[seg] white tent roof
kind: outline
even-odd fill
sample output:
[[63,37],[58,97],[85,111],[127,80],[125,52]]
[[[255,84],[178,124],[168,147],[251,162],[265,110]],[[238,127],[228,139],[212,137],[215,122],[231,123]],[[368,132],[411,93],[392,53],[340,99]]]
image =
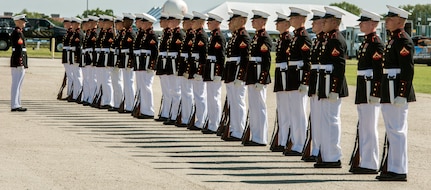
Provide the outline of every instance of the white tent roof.
[[[325,12],[324,5],[300,4],[291,4],[269,3],[255,3],[233,2],[225,2],[213,8],[203,12],[210,12],[218,15],[224,18],[221,28],[228,30],[228,23],[227,21],[230,17],[228,13],[232,9],[236,9],[250,13],[248,14],[250,19],[253,15],[252,10],[254,9],[263,11],[268,13],[271,15],[268,19],[266,27],[267,31],[272,32],[276,32],[276,28],[273,21],[276,20],[277,16],[276,12],[281,12],[289,15],[290,11],[289,7],[296,7],[308,10],[311,12],[307,17],[307,21],[305,25],[306,28],[310,28],[312,15],[311,10],[316,9]],[[359,23],[357,20],[359,17],[338,7],[330,6],[344,13],[340,27],[340,30],[344,30],[348,27],[353,27],[358,25]],[[246,30],[254,30],[249,20],[246,25]]]

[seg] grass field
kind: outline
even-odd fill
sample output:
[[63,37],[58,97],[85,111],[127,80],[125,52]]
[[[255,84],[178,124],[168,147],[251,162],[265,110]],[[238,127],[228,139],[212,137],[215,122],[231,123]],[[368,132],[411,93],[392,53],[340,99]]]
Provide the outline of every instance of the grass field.
[[[423,64],[415,64],[415,74],[413,82],[414,86],[416,92],[431,94],[431,67]],[[357,65],[356,67],[357,61],[354,59],[350,60],[347,60],[346,69],[346,73],[345,73],[348,84],[353,86],[356,85],[356,73]],[[33,58],[52,58],[52,54],[47,47],[45,47],[38,50],[34,50],[31,48],[27,48],[28,57]],[[11,48],[7,51],[0,51],[0,57],[10,57],[11,53]],[[54,52],[54,58],[61,58],[61,52]],[[275,62],[273,65],[271,68],[271,76],[274,76],[275,66]],[[273,63],[275,60],[275,52],[272,53]]]

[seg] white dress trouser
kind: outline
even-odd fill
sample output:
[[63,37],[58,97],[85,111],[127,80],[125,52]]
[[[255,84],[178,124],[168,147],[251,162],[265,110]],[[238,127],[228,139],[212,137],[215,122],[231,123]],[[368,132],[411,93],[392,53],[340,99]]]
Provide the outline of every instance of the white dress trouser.
[[113,69],[112,67],[102,67],[101,72],[103,72],[103,77],[102,86],[103,94],[101,103],[102,107],[104,105],[108,105],[112,107],[114,105],[113,96],[113,90],[111,73]]
[[207,83],[206,81],[207,87],[207,98],[208,114],[208,129],[212,131],[217,131],[218,128],[220,123],[222,111],[221,98],[222,85],[221,81],[217,82],[212,81],[208,81]]
[[266,100],[267,86],[265,85],[262,90],[256,89],[255,85],[248,85],[248,90],[249,112],[249,117],[251,137],[251,141],[261,144],[267,144],[268,128],[268,122],[267,111]]
[[320,146],[322,161],[325,162],[336,162],[341,159],[342,154],[341,153],[340,139],[341,135],[341,120],[340,116],[341,104],[341,99],[335,100],[337,101],[332,102],[327,99],[321,99],[321,130],[321,137],[320,135],[321,143],[321,148]]
[[152,84],[153,86],[154,76],[155,75],[154,71],[150,70],[151,71],[139,71],[135,74],[138,78],[138,73],[140,73],[140,77],[139,81],[140,85],[139,90],[140,88],[140,103],[141,105],[140,110],[141,114],[147,115],[150,116],[154,116],[154,102]]
[[293,91],[288,91],[288,99],[290,106],[287,108],[290,110],[288,115],[290,123],[292,143],[293,143],[292,149],[293,151],[302,152],[306,138],[306,133],[308,122],[307,109],[308,100],[308,96],[306,93],[302,93],[297,90]]
[[123,69],[122,69],[115,67],[114,67],[112,72],[111,73],[112,84],[113,90],[113,105],[115,108],[119,108],[123,100],[124,89],[123,76]]
[[181,89],[181,120],[182,124],[188,124],[188,120],[189,121],[192,114],[194,104],[193,91],[193,86],[192,81],[194,80],[190,80],[184,77],[180,77]]
[[278,138],[278,145],[283,146],[287,146],[288,137],[289,133],[290,120],[289,107],[291,106],[289,101],[288,100],[288,95],[289,95],[287,91],[278,91],[277,93],[276,91],[277,107],[277,111],[278,115],[277,116],[279,129]]
[[135,96],[135,87],[134,82],[135,74],[132,68],[125,68],[123,71],[124,92],[124,109],[127,111],[132,111],[134,106]]
[[170,111],[172,99],[170,93],[170,82],[168,78],[168,75],[160,75],[160,83],[162,91],[163,101],[162,99],[161,113],[160,117],[169,118]]
[[90,95],[90,88],[91,72],[90,65],[86,65],[86,66],[82,68],[83,80],[82,95],[82,99],[84,102],[88,102]]
[[379,162],[379,152],[378,129],[377,131],[378,123],[378,119],[380,112],[380,104],[358,104],[357,106],[359,122],[359,144],[360,158],[361,156],[360,163],[360,167],[377,170]]
[[235,86],[234,83],[235,82],[231,82],[226,84],[229,107],[230,107],[230,128],[231,136],[238,138],[241,138],[245,127],[246,119],[247,115],[246,110],[245,95],[246,97],[246,86],[243,84],[239,86]]
[[[82,72],[82,68],[77,65],[79,64],[70,65],[73,67],[73,74],[74,78],[73,85],[73,99],[77,100],[78,97],[81,92],[82,88],[83,81]],[[79,99],[78,101],[80,101]]]
[[98,93],[97,90],[98,89],[97,86],[98,83],[96,82],[98,81],[97,76],[97,68],[93,66],[87,66],[89,70],[89,79],[90,77],[89,84],[89,94],[88,103],[92,103],[95,97],[96,93]]
[[172,75],[168,75],[169,87],[169,91],[171,99],[170,115],[170,119],[175,121],[178,114],[180,101],[181,101],[181,91],[180,80],[180,76]]
[[12,84],[11,85],[11,109],[13,109],[21,107],[21,90],[23,81],[25,74],[25,70],[24,66],[21,66],[17,67],[11,67]]
[[70,96],[73,90],[72,87],[73,89],[73,73],[71,65],[68,63],[63,63],[63,67],[64,65],[67,81],[66,79],[67,83],[67,96]]
[[207,104],[207,89],[206,82],[195,80],[193,80],[193,95],[196,108],[195,119],[195,123],[193,124],[197,127],[202,129],[205,123],[208,111]]
[[408,172],[407,136],[408,128],[408,124],[407,120],[408,114],[408,104],[398,107],[391,104],[382,104],[381,108],[383,117],[385,124],[386,131],[389,143],[388,159],[387,166],[388,171],[400,174],[407,174]]
[[310,105],[311,125],[311,130],[312,146],[311,155],[314,156],[318,156],[320,148],[320,143],[321,123],[321,102],[319,99],[317,95],[312,95],[310,98]]
[[[96,83],[95,90],[95,95],[98,94],[100,99],[101,98],[103,98],[99,96],[102,94],[100,94],[103,90],[103,84],[105,77],[105,72],[102,70],[105,68],[101,67],[94,67],[96,80],[95,79]],[[103,105],[102,103],[101,105]]]

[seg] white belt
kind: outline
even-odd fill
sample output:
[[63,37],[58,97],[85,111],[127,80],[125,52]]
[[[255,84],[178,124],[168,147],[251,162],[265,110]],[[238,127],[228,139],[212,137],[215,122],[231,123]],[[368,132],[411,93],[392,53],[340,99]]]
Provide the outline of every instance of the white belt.
[[151,50],[149,50],[141,49],[141,54],[150,55],[151,55]]
[[133,53],[136,55],[140,55],[141,54],[141,50],[133,50]]
[[[26,48],[22,48],[23,53],[24,52],[27,51]],[[12,51],[15,51],[15,48],[12,48]]]
[[128,49],[121,49],[121,53],[129,53],[130,50]]
[[84,52],[92,52],[94,50],[91,48],[88,48],[84,49]]
[[262,58],[260,57],[251,57],[250,56],[249,61],[254,62],[262,62]]
[[64,46],[63,49],[65,50],[69,50],[70,48],[70,46]]
[[108,48],[101,48],[101,51],[106,53],[110,52],[110,49]]
[[276,63],[276,68],[285,69],[287,69],[287,62],[282,62],[280,63]]
[[207,60],[214,61],[216,61],[216,56],[210,55],[212,56],[207,56]]
[[228,62],[239,62],[241,58],[239,57],[229,57],[225,60]]
[[383,69],[383,74],[388,74],[388,76],[394,77],[398,74],[400,74],[401,70],[400,68],[396,68],[392,69]]
[[289,66],[294,66],[301,67],[305,64],[304,63],[301,59],[300,61],[289,61]]
[[76,47],[70,47],[70,49],[68,50],[75,51],[76,49]]
[[314,70],[319,70],[320,69],[320,65],[316,64],[318,65],[311,65],[311,69]]
[[186,58],[188,58],[188,53],[181,53],[180,56]]
[[177,57],[178,56],[178,52],[168,52],[167,56],[168,55],[170,57]]
[[357,76],[359,76],[372,77],[373,75],[373,70],[371,69],[367,69],[365,70],[358,70],[357,72]]
[[333,68],[333,65],[331,64],[327,65],[320,65],[320,70],[325,70],[327,72],[332,72]]
[[115,53],[116,51],[116,49],[110,49],[110,52]]
[[199,53],[192,53],[191,56],[196,59],[199,59]]
[[167,52],[161,52],[160,51],[159,56],[166,57],[167,56]]
[[99,53],[101,52],[101,48],[95,48],[95,50],[98,54]]

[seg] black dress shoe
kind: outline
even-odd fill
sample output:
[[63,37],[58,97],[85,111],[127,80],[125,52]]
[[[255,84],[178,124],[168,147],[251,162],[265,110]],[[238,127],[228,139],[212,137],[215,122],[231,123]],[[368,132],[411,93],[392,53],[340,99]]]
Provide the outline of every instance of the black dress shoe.
[[399,174],[392,172],[388,172],[386,173],[382,173],[378,176],[376,176],[376,179],[380,181],[407,181],[407,175],[405,174]]
[[340,160],[336,162],[326,162],[316,163],[314,164],[314,168],[342,168],[341,162]]
[[164,117],[160,117],[156,119],[153,119],[156,121],[163,122],[168,120],[168,118]]
[[271,149],[272,152],[283,152],[285,149],[285,147],[280,145],[277,146]]
[[113,108],[109,105],[102,105],[104,106],[100,106],[99,109],[108,109]]
[[188,124],[186,124],[180,123],[182,124],[177,124],[174,126],[181,127],[188,127]]
[[242,141],[242,139],[240,138],[235,137],[231,136],[222,140],[227,141]]
[[125,110],[123,112],[117,111],[120,113],[125,114],[129,113],[128,114],[132,113],[132,111],[126,110]]
[[84,106],[89,106],[91,104],[89,102],[83,101],[82,104]]
[[207,129],[202,129],[201,133],[202,132],[204,134],[215,134],[218,132]]
[[317,156],[311,156],[301,159],[305,162],[316,162],[317,160]]
[[107,110],[109,111],[118,111],[120,109],[118,108],[112,107]]
[[244,143],[244,146],[266,146],[266,144],[262,144],[252,141],[248,141]]
[[199,130],[203,130],[202,129],[195,126],[190,126],[192,127],[187,127],[188,130],[197,130],[195,131]]
[[175,125],[176,121],[177,120],[173,120],[169,119],[165,121],[162,123],[165,125]]
[[27,111],[27,108],[19,107],[20,108],[15,108],[11,109],[11,112],[23,112]]
[[378,174],[378,171],[374,169],[363,168],[361,167],[355,167],[357,168],[352,168],[348,171],[354,174]]
[[288,156],[302,156],[302,153],[300,152],[295,151],[291,150],[293,151],[285,151],[284,150],[283,155]]
[[70,98],[69,97],[67,101],[70,102],[76,102],[76,99]]
[[139,119],[154,119],[154,116],[147,115],[143,114],[140,115],[136,117]]

